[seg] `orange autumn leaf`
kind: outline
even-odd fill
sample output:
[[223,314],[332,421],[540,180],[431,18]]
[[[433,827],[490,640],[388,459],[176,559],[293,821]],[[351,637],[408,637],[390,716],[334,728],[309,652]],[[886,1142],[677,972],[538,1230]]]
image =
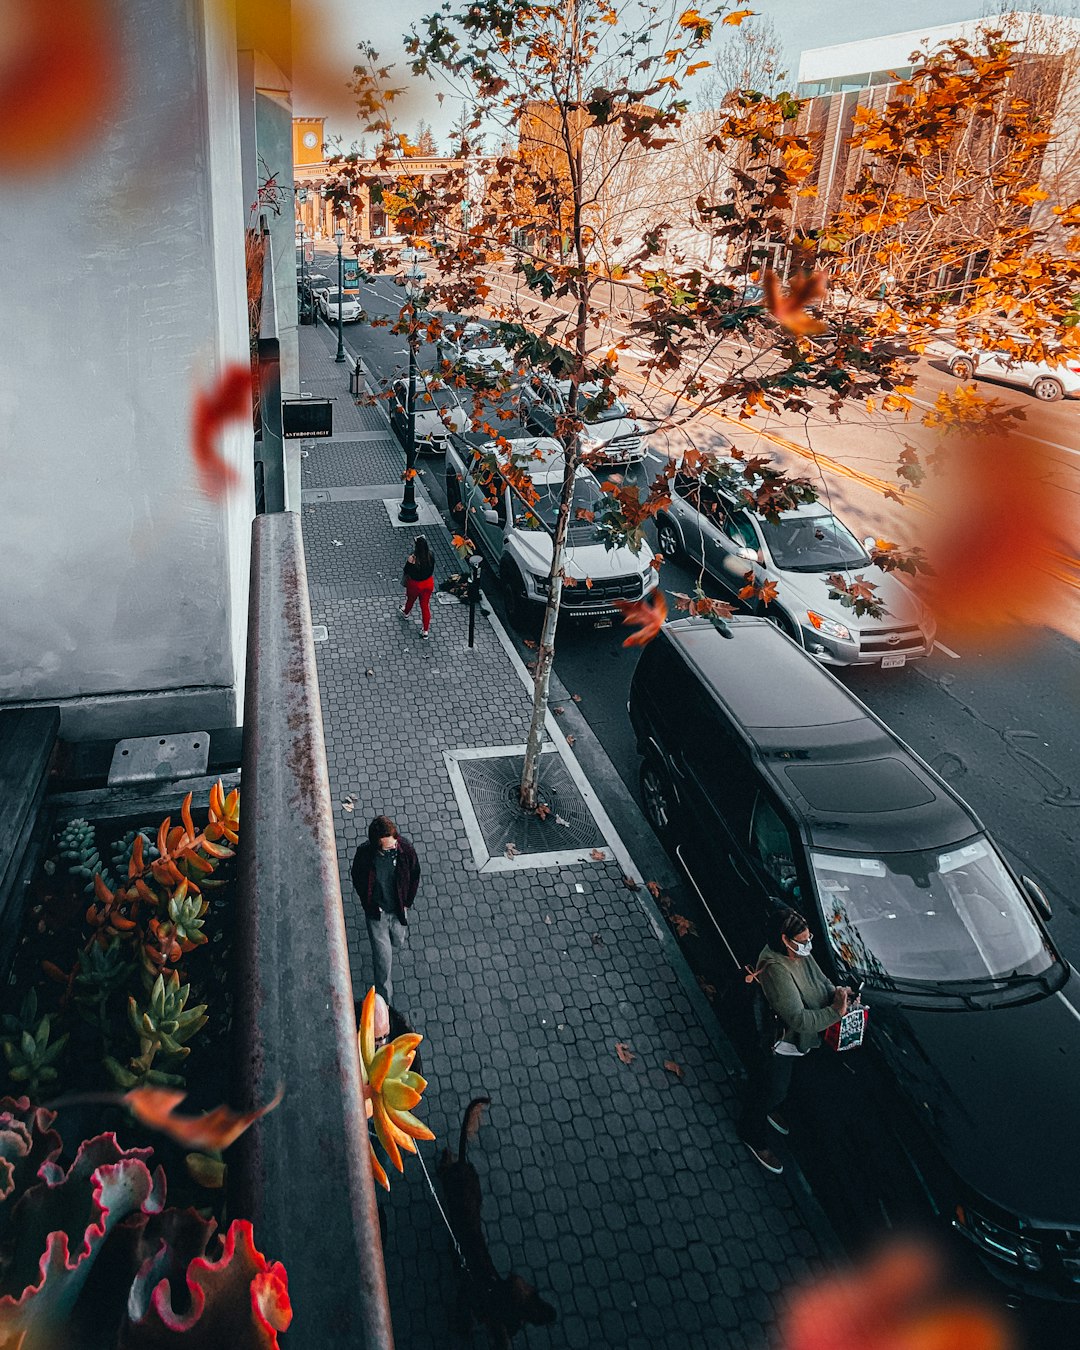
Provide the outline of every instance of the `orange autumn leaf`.
[[752,16],[755,12],[750,9],[739,9],[731,12],[723,17],[722,21],[723,25],[740,26],[745,19]]
[[639,627],[639,631],[626,638],[622,645],[626,647],[647,645],[659,632],[667,617],[667,602],[661,590],[656,590],[648,599],[637,601],[615,600],[614,605],[622,613],[624,625]]
[[207,391],[196,391],[192,408],[191,448],[201,490],[209,498],[219,498],[241,481],[238,471],[223,459],[216,443],[223,428],[232,421],[242,419],[250,421],[252,389],[250,368],[236,363],[226,366],[216,383]]
[[117,10],[106,0],[67,0],[61,11],[45,0],[7,0],[2,26],[4,42],[0,54],[0,175],[26,175],[52,169],[82,153],[98,132],[121,91],[117,57],[121,45],[115,22]]
[[821,270],[792,274],[786,296],[782,291],[780,279],[774,271],[767,269],[762,278],[765,305],[779,324],[797,336],[821,334],[826,331],[828,326],[808,312],[807,305],[825,298],[828,277],[827,273]]
[[284,1089],[280,1086],[269,1104],[250,1112],[240,1114],[225,1106],[220,1106],[200,1116],[177,1116],[174,1111],[186,1097],[186,1093],[151,1087],[143,1087],[130,1090],[123,1099],[140,1123],[167,1135],[184,1147],[195,1150],[224,1151],[257,1120],[275,1109],[283,1098]]
[[678,1063],[672,1060],[664,1061],[664,1069],[681,1079],[684,1071]]
[[628,1065],[632,1063],[636,1056],[625,1043],[617,1042],[615,1048],[618,1056],[622,1063]]

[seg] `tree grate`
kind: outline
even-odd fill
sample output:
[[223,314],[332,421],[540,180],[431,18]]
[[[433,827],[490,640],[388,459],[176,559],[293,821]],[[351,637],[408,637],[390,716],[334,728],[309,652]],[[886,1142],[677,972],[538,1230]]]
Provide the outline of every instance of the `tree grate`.
[[466,759],[459,760],[460,771],[489,855],[498,858],[511,843],[519,856],[595,847],[606,848],[606,843],[560,756],[555,753],[541,756],[541,789],[538,799],[552,809],[545,819],[522,809],[517,801],[522,762],[518,756]]

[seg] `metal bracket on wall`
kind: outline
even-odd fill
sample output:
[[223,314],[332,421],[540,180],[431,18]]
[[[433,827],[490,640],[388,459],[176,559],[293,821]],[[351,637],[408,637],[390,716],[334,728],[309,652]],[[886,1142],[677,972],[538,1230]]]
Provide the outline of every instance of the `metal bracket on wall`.
[[161,737],[153,736],[121,740],[115,745],[108,778],[108,786],[205,775],[207,771],[210,738],[208,732],[193,732]]

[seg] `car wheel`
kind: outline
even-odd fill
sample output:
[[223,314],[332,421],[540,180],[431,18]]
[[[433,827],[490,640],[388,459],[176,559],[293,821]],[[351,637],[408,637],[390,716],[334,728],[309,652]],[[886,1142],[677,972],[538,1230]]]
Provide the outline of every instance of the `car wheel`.
[[463,503],[461,487],[457,474],[448,469],[445,476],[445,485],[448,510],[454,519],[455,524],[463,523],[460,518],[462,514],[461,510]]
[[1033,384],[1033,393],[1039,400],[1050,402],[1059,400],[1063,395],[1063,389],[1057,380],[1047,377],[1042,377]]
[[767,607],[761,611],[761,616],[778,628],[799,645],[803,645],[798,628],[790,618],[782,611]]
[[959,358],[950,363],[950,371],[958,380],[970,380],[974,378],[975,370],[973,361],[968,358]]
[[531,606],[528,600],[524,580],[514,564],[504,564],[500,572],[500,580],[507,616],[512,625],[519,628],[528,626]]
[[668,775],[653,759],[647,758],[641,764],[639,780],[644,813],[656,836],[664,841],[671,840],[675,816],[675,800]]
[[677,529],[669,517],[662,517],[659,521],[657,527],[657,537],[660,550],[665,557],[674,561],[678,560],[683,551],[680,537]]

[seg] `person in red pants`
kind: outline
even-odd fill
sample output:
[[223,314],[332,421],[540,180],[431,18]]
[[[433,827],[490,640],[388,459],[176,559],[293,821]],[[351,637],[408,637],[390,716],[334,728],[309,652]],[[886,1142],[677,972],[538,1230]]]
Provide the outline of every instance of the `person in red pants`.
[[407,599],[401,610],[403,616],[409,615],[415,602],[419,600],[423,628],[422,637],[428,639],[431,621],[431,598],[434,587],[434,556],[426,538],[419,534],[414,541],[414,549],[404,565],[403,576]]

